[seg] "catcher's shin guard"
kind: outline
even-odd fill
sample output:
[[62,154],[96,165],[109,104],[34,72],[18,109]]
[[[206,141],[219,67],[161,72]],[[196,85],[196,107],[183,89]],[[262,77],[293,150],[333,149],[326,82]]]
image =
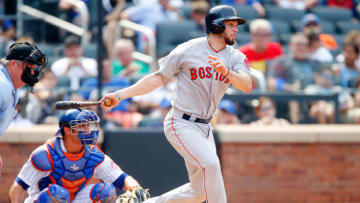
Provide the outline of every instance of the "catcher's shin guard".
[[111,203],[115,202],[116,198],[116,190],[114,186],[110,183],[102,183],[102,182],[93,186],[92,190],[91,188],[90,196],[91,200],[98,201],[99,201],[102,203]]
[[70,195],[68,191],[64,188],[56,184],[52,184],[43,192],[42,192],[38,198],[39,199],[34,202],[38,203],[69,203],[70,201]]

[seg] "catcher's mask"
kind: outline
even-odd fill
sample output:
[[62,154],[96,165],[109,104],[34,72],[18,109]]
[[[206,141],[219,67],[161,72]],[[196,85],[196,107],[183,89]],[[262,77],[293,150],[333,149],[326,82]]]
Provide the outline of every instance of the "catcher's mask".
[[74,109],[72,109],[67,111],[60,117],[59,124],[60,130],[63,130],[64,127],[69,127],[71,130],[72,135],[77,136],[83,146],[89,148],[87,149],[91,149],[92,145],[95,145],[97,141],[100,130],[100,120],[96,113],[92,111],[88,110]]
[[27,90],[32,93],[34,93],[34,92],[33,88],[36,83],[40,81],[47,66],[47,59],[45,54],[36,46],[27,42],[23,43],[15,43],[11,45],[6,55],[6,59],[9,60],[17,60],[27,62],[27,63],[35,65],[35,67],[28,66],[27,65],[23,71],[21,78],[24,83],[26,83]]

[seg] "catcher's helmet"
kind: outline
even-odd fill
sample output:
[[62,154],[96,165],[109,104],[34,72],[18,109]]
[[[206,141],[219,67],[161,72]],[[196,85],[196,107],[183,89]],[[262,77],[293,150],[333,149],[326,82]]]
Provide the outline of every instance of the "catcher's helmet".
[[218,34],[222,33],[225,29],[224,19],[225,20],[237,20],[239,25],[241,24],[245,24],[246,20],[238,16],[237,13],[236,9],[231,6],[225,5],[221,5],[219,6],[213,7],[208,13],[206,16],[205,20],[206,28],[206,32],[208,35],[211,31],[211,33]]
[[61,114],[59,121],[59,125],[60,129],[65,128],[63,127],[68,127],[73,131],[77,132],[77,135],[81,142],[84,146],[89,145],[95,145],[97,141],[100,129],[99,124],[100,120],[96,113],[92,111],[88,110],[76,109],[72,109],[67,111],[62,115]]

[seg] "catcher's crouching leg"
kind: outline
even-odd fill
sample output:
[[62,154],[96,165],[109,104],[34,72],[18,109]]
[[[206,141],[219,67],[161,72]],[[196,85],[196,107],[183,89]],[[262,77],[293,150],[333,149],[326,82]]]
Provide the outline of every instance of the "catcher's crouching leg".
[[102,203],[107,203],[114,202],[116,198],[116,190],[114,186],[110,183],[102,183],[102,182],[93,186],[92,190],[91,188],[90,196],[91,200],[98,201],[99,201]]
[[51,203],[55,202],[64,203],[69,203],[70,201],[70,195],[68,191],[64,188],[56,184],[51,184],[53,185],[48,186],[48,188],[41,193],[38,198],[35,202],[38,203]]

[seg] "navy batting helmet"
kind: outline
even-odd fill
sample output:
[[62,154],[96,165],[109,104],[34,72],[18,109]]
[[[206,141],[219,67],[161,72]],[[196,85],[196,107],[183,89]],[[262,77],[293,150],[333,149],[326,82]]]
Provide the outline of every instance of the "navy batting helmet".
[[227,20],[237,20],[239,25],[241,24],[245,24],[247,20],[240,18],[237,14],[237,13],[236,9],[231,6],[225,5],[221,5],[219,6],[213,7],[208,13],[206,16],[205,20],[206,28],[206,33],[209,34],[210,32],[215,34],[219,34],[223,32],[225,30],[225,26],[224,21]]

